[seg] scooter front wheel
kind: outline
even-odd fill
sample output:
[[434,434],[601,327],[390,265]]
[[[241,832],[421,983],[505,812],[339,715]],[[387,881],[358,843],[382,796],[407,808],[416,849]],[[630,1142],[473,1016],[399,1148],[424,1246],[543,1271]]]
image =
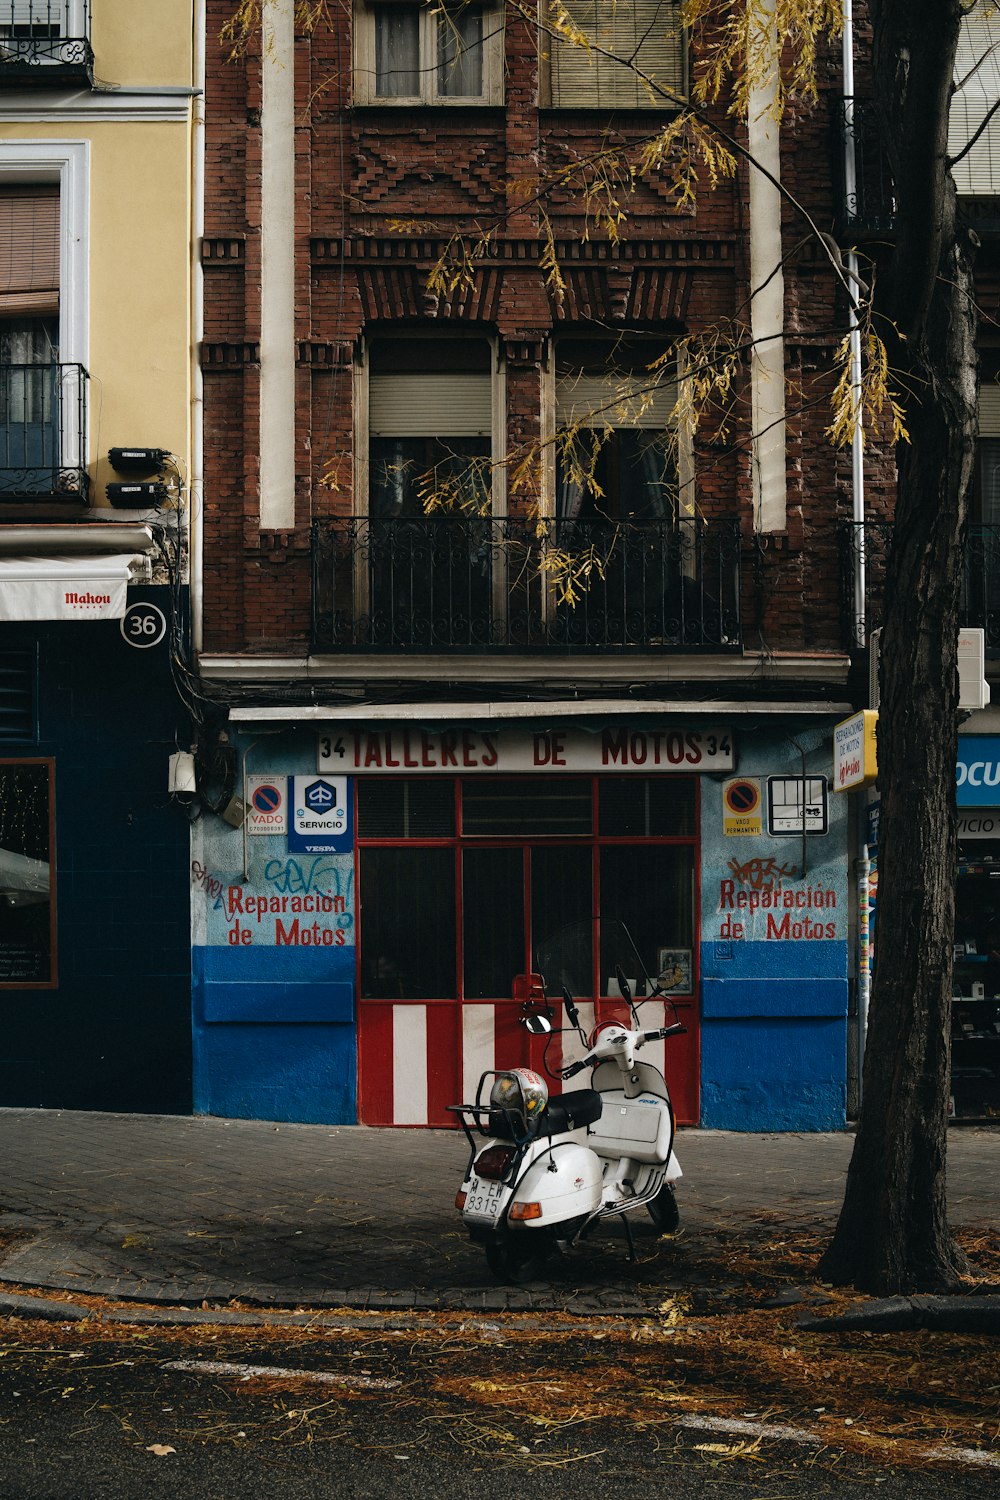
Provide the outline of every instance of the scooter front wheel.
[[673,1234],[679,1226],[680,1216],[675,1193],[672,1184],[666,1183],[648,1203],[647,1208],[654,1225],[660,1233]]
[[489,1269],[498,1280],[511,1284],[523,1284],[537,1278],[554,1250],[554,1238],[542,1230],[530,1230],[517,1233],[507,1233],[487,1241],[485,1248]]

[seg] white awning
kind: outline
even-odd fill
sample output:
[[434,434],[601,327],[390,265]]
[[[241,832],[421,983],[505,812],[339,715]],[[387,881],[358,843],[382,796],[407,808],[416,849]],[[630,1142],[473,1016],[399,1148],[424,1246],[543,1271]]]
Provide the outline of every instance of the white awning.
[[724,715],[786,716],[828,716],[850,711],[850,705],[834,702],[762,702],[751,700],[691,700],[593,699],[588,700],[370,704],[363,703],[323,705],[232,707],[228,718],[235,723],[347,722],[365,724],[376,722],[460,723],[523,719],[543,720],[590,717],[706,717]]
[[149,576],[149,563],[145,557],[118,553],[84,556],[37,557],[31,556],[0,557],[0,621],[46,620],[50,621],[121,619],[125,614],[128,583]]

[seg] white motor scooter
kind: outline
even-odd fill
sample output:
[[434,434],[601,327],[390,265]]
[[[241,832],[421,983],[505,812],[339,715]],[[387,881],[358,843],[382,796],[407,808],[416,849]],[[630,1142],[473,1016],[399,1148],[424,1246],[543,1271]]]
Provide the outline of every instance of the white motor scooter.
[[[615,974],[620,997],[629,1007],[635,1030],[611,1021],[600,1024],[587,1040],[571,993],[564,988],[563,1001],[573,1031],[582,1038],[588,1055],[554,1074],[565,1080],[592,1066],[591,1087],[550,1096],[544,1080],[528,1068],[488,1071],[481,1076],[475,1103],[450,1107],[459,1116],[471,1147],[470,1160],[456,1202],[472,1239],[484,1246],[489,1267],[499,1279],[517,1283],[535,1278],[554,1249],[574,1244],[598,1220],[622,1216],[631,1259],[635,1251],[626,1214],[644,1206],[661,1232],[672,1232],[680,1221],[672,1184],[682,1175],[673,1147],[675,1123],[667,1085],[659,1068],[637,1057],[646,1044],[686,1032],[680,1022],[647,1031],[641,1030],[629,983],[619,966]],[[548,1014],[526,1008],[522,1023],[534,1036],[552,1033],[551,1009],[543,989],[539,998]],[[646,999],[665,995],[660,983],[648,984]]]

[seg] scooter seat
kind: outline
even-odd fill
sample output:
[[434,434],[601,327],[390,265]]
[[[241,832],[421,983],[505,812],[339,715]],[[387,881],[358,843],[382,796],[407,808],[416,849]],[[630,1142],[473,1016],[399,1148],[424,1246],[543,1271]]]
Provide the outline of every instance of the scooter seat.
[[560,1134],[592,1124],[600,1118],[602,1111],[602,1095],[593,1089],[583,1089],[550,1097],[538,1133],[546,1136]]

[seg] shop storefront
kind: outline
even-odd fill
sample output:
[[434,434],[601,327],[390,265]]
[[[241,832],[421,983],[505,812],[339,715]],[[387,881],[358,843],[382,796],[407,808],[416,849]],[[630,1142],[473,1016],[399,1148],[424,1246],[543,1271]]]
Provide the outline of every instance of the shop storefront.
[[955,1119],[988,1120],[1000,1117],[1000,736],[967,734],[960,736],[957,779],[959,865],[957,874],[952,1025],[952,1109]]
[[[673,1005],[688,1033],[652,1050],[667,1075],[680,1122],[738,1129],[824,1129],[843,1124],[846,1062],[846,823],[820,769],[827,760],[830,726],[743,728],[729,719],[612,718],[500,724],[456,716],[452,722],[290,723],[266,736],[251,722],[237,745],[250,815],[239,830],[209,816],[194,830],[194,1108],[220,1114],[403,1126],[451,1125],[447,1106],[472,1096],[484,1069],[542,1063],[539,1042],[520,1027],[515,976],[542,972],[557,1012],[566,985],[590,1026],[621,1007],[617,968],[633,983],[646,971],[670,975],[668,997],[649,1001],[643,1013],[651,1028],[662,1025]],[[642,962],[623,952],[617,927],[625,922]]]

